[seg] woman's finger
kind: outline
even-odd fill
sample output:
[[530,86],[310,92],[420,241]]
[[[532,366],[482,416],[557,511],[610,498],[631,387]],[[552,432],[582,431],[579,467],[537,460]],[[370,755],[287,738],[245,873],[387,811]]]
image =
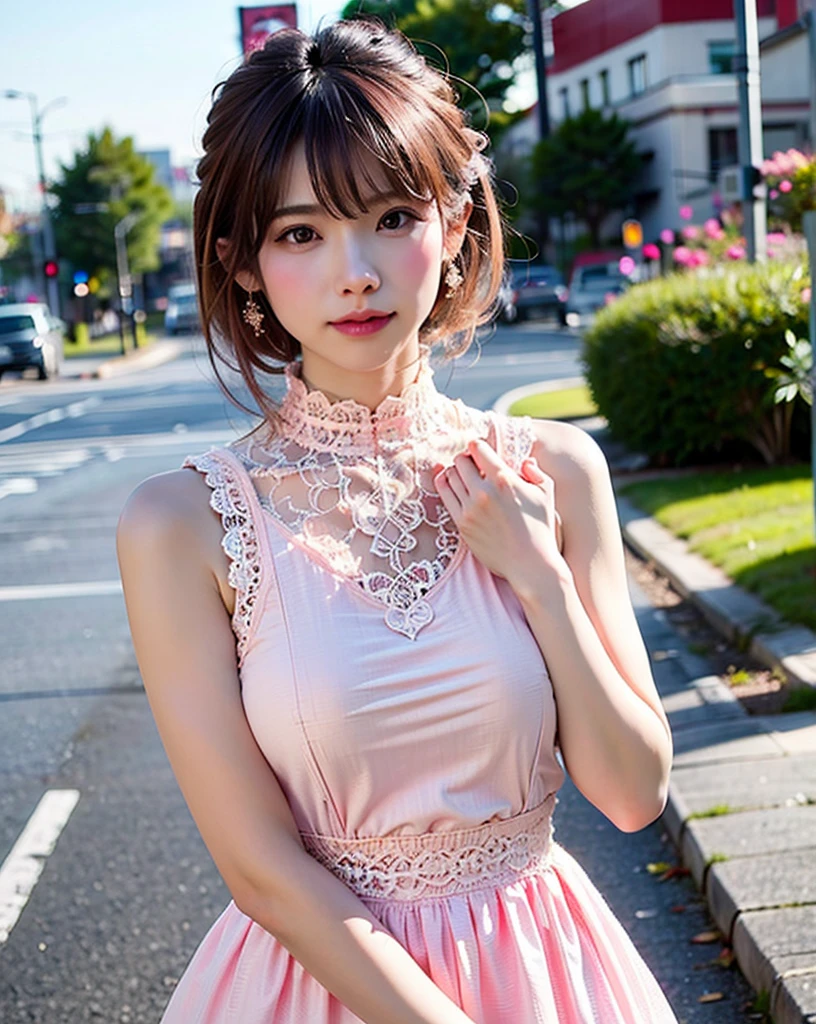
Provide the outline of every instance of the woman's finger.
[[494,480],[498,472],[508,467],[488,443],[479,439],[469,442],[468,451],[478,469],[487,479]]
[[450,467],[445,473],[446,480],[450,488],[453,492],[462,506],[468,501],[470,496],[467,488],[460,477],[458,470],[454,467]]
[[471,456],[464,453],[458,453],[454,459],[454,465],[458,472],[463,484],[469,493],[472,493],[479,488],[482,482],[482,475]]
[[439,495],[445,507],[457,524],[461,513],[461,503],[451,488],[447,478],[448,469],[442,468],[434,477],[434,484]]

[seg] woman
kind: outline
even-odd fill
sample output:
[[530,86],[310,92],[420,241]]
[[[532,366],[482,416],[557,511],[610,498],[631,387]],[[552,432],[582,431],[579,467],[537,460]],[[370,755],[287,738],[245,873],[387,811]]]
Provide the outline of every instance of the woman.
[[[428,360],[432,347],[461,354],[493,308],[503,269],[502,221],[480,135],[468,128],[448,81],[420,58],[407,40],[373,20],[333,24],[311,39],[295,29],[279,31],[224,83],[209,116],[195,204],[195,240],[202,318],[211,358],[234,362],[264,414],[247,437],[186,459],[181,469],[145,480],[127,500],[116,539],[134,646],[157,726],[189,808],[233,898],[194,955],[166,1010],[163,1024],[421,1024],[663,1024],[676,1018],[623,929],[575,861],[552,840],[551,815],[565,765],[580,790],[620,828],[632,832],[657,818],[665,804],[672,743],[628,597],[619,531],[606,463],[595,443],[575,427],[479,412],[437,392]],[[284,371],[287,394],[277,406],[265,392],[262,375]]]

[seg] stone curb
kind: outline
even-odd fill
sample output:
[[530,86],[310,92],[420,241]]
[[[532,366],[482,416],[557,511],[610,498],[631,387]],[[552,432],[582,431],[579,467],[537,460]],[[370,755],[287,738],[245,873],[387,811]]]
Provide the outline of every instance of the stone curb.
[[[675,756],[666,807],[661,820],[707,902],[714,921],[733,950],[742,973],[757,992],[768,992],[773,1024],[805,1024],[816,1021],[816,711],[778,716],[749,716],[720,677],[708,675],[705,661],[687,651],[675,652],[689,681],[684,688],[660,695],[675,738]],[[722,571],[688,549],[688,545],[616,493],[622,533],[627,545],[658,568],[681,594],[694,603],[719,632],[746,645],[759,662],[783,671],[794,685],[816,686],[816,634],[785,623],[772,609],[734,584]],[[494,410],[505,414],[514,401],[527,395],[576,386],[581,378],[532,384],[506,393],[494,404]],[[573,421],[592,434],[605,426],[604,419]],[[632,465],[636,455],[624,454],[620,464]]]

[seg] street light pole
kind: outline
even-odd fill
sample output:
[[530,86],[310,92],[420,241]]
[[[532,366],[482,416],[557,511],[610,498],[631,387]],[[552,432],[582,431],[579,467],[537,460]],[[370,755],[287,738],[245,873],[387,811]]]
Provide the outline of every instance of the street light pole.
[[742,176],[742,205],[748,262],[765,261],[767,254],[766,234],[767,228],[767,215],[764,188],[755,181],[763,159],[762,118],[760,84],[760,65],[756,0],[734,0],[737,41],[734,65],[738,81],[739,107],[738,147]]
[[50,311],[55,316],[60,316],[59,292],[57,278],[45,278],[44,261],[56,260],[56,249],[52,223],[47,201],[47,185],[45,177],[42,150],[42,137],[41,126],[43,118],[48,110],[67,102],[65,96],[51,101],[42,111],[38,110],[37,96],[32,93],[24,93],[17,90],[6,90],[5,97],[11,99],[27,97],[31,108],[31,118],[39,185],[41,196],[41,257],[38,270],[41,286],[47,295]]
[[[126,347],[124,329],[125,300],[127,299],[129,305],[132,294],[132,281],[129,269],[125,237],[139,218],[140,214],[135,212],[130,212],[115,225],[114,232],[116,249],[118,284],[120,303],[120,336],[122,353],[124,356]],[[134,328],[133,332],[134,346],[138,345]],[[132,314],[132,310],[128,309],[128,314]]]

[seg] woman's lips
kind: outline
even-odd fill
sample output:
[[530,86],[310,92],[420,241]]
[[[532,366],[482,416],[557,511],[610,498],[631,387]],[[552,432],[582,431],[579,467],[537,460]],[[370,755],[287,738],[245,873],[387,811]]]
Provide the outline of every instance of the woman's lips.
[[396,313],[392,313],[387,316],[375,317],[361,321],[350,320],[335,322],[330,325],[342,333],[354,336],[369,335],[377,332],[387,325],[394,317]]

